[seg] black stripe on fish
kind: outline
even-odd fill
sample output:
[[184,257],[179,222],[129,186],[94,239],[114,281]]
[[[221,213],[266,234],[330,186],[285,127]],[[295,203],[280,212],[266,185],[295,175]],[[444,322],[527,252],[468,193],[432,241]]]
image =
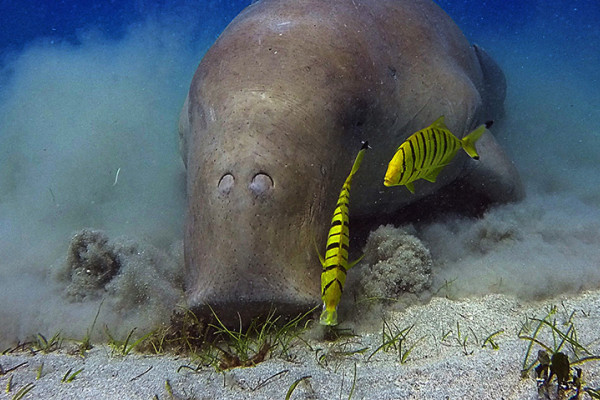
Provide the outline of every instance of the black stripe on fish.
[[423,149],[424,143],[422,143],[421,137],[418,135],[414,135],[415,139],[418,146],[417,158],[415,159],[414,166],[415,171],[414,172],[416,177],[418,177],[421,169],[422,168],[421,166],[423,161],[423,157],[422,157],[424,154]]
[[440,143],[441,139],[439,135],[435,134],[433,127],[431,130],[431,135],[433,142],[433,148],[434,146],[433,152],[434,152],[431,163],[432,165],[436,165],[439,159],[440,149]]
[[[333,249],[338,248],[340,247],[340,241],[336,241],[331,243],[326,247],[326,252]],[[342,243],[341,247],[345,249],[348,250],[348,245],[342,242]],[[336,236],[339,236],[339,233],[335,234],[329,235],[329,238]],[[344,237],[347,238],[349,237],[348,234],[344,233]]]
[[[335,242],[329,244],[325,250],[326,252],[332,249],[334,249],[341,246],[339,241],[335,241]],[[339,236],[339,233],[336,233],[335,236]],[[333,237],[335,235],[329,235],[329,237]]]
[[438,156],[438,140],[439,138],[433,133],[433,129],[431,129],[430,132],[433,149],[432,150],[432,156],[430,162],[430,166],[435,165],[436,165],[436,160]]
[[[333,249],[336,249],[340,247],[340,241],[336,240],[328,245],[326,249],[326,253]],[[346,250],[347,252],[349,249],[349,247],[347,243],[346,244],[344,239],[341,244],[341,248]],[[348,238],[348,234],[344,233],[344,238]],[[329,238],[330,238],[334,235],[330,235]],[[331,259],[331,256],[326,257]],[[336,234],[336,236],[338,235],[340,234]]]
[[403,176],[406,170],[406,154],[404,148],[405,147],[400,147],[400,149],[402,152],[402,168],[400,172],[400,175],[398,179],[398,183],[402,182]]
[[407,178],[406,182],[410,182],[416,179],[417,178],[413,178],[413,176],[417,170],[416,165],[417,161],[417,157],[419,149],[418,145],[416,150],[415,151],[415,146],[413,145],[413,141],[418,142],[418,141],[415,136],[411,136],[408,141],[410,145],[412,155],[412,159],[410,163],[409,164],[410,173]]
[[447,135],[443,134],[445,135],[442,135],[444,140],[443,141],[443,151],[442,149],[441,155],[442,159],[444,158],[447,151],[447,145],[448,147],[447,139]]
[[430,133],[428,129],[424,134],[426,139],[426,148],[425,159],[424,163],[426,168],[430,167],[432,162],[433,150],[432,144],[433,138]]
[[343,206],[348,207],[349,202],[346,198],[346,200],[344,200],[340,198],[338,201],[338,203],[336,205],[336,209],[340,209]]
[[[325,257],[325,261],[329,260],[330,259],[338,256],[339,252],[340,251],[334,251],[332,255]],[[345,251],[346,249],[346,255],[348,252],[348,246],[344,247],[342,247]],[[348,261],[348,257],[347,257],[342,254],[342,258],[343,258],[347,261]],[[333,250],[334,249],[329,249],[329,251]],[[326,252],[325,254],[327,254]]]
[[324,267],[324,271],[329,271],[334,269],[338,269],[346,275],[347,273],[346,269],[341,265],[336,264],[334,265],[329,266],[325,268]]
[[341,282],[336,278],[327,284],[324,288],[322,293],[324,294],[334,282],[337,282],[339,286],[340,292],[343,292],[343,286]]
[[439,157],[438,148],[438,135],[435,134],[434,129],[431,129],[430,132],[431,132],[431,136],[433,140],[433,157],[431,163],[433,165],[437,165],[438,162],[439,164],[438,155]]
[[427,144],[425,138],[424,132],[423,131],[419,131],[419,134],[423,143],[422,150],[422,155],[421,168],[422,170],[425,166],[425,162],[427,158]]
[[[435,138],[431,133],[431,131],[428,131],[428,136],[427,134],[428,142],[428,152],[426,166],[427,164],[427,166],[428,171],[433,164],[435,156],[436,156],[435,151]],[[424,174],[427,175],[427,173]]]
[[[336,262],[330,265],[325,265],[327,266],[323,267],[323,271],[328,271],[333,268],[337,267],[344,268],[344,264],[348,264],[348,256],[342,254],[342,259],[343,257],[344,261],[338,263]],[[331,261],[331,259],[338,256],[337,254],[333,254],[331,255],[324,260],[328,261]]]
[[413,144],[411,140],[408,141],[410,147],[412,158],[411,160],[413,161],[410,163],[414,165],[415,156],[415,152]]

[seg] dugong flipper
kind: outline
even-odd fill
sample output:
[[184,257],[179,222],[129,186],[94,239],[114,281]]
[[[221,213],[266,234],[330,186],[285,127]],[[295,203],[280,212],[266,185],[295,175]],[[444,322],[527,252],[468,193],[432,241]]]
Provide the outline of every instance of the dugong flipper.
[[210,304],[224,320],[237,321],[237,312],[245,321],[275,306],[282,313],[293,313],[319,303],[320,265],[312,242],[323,243],[337,194],[362,139],[373,145],[353,183],[351,216],[388,215],[460,178],[472,184],[471,190],[484,192],[491,202],[519,200],[523,194],[518,174],[489,132],[479,142],[480,164],[461,154],[442,171],[435,183],[417,182],[415,196],[400,188],[386,189],[382,183],[388,162],[405,138],[443,115],[450,130],[460,138],[483,121],[500,117],[505,89],[504,75],[487,54],[469,44],[453,21],[431,0],[262,0],[246,8],[227,28],[207,52],[194,75],[180,121],[183,157],[187,167],[188,213],[184,244],[188,304],[196,309]]

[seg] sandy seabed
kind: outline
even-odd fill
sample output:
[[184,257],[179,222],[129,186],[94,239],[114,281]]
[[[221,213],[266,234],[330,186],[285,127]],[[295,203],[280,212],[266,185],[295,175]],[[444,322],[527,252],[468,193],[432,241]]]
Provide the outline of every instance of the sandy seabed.
[[[180,367],[184,365],[197,366],[190,359],[169,355],[116,355],[107,345],[96,345],[85,357],[69,355],[67,348],[47,354],[13,353],[0,356],[0,364],[4,373],[0,377],[1,397],[11,398],[26,385],[34,384],[24,399],[243,399],[284,399],[291,385],[297,380],[305,376],[292,393],[291,399],[409,399],[539,399],[533,370],[527,378],[521,379],[521,370],[529,342],[518,337],[524,323],[530,326],[530,335],[538,323],[530,318],[544,318],[552,306],[556,307],[555,319],[557,328],[566,333],[569,317],[576,329],[577,339],[590,353],[600,354],[600,290],[533,303],[525,303],[504,295],[492,295],[456,301],[444,298],[434,298],[428,304],[412,306],[403,311],[386,313],[387,324],[402,329],[414,326],[406,336],[403,352],[413,347],[403,364],[397,351],[375,351],[382,343],[381,326],[371,332],[359,332],[333,342],[311,339],[292,348],[293,361],[271,358],[253,367],[217,372],[213,367],[204,367],[197,371]],[[600,387],[600,361],[590,361],[581,365],[585,386]],[[537,339],[553,347],[551,329],[541,329]],[[83,369],[71,382],[61,382],[68,370],[75,371]],[[41,362],[43,366],[41,378],[35,379]],[[562,350],[574,358],[569,346],[564,346]],[[496,350],[486,338],[497,332],[492,338]],[[536,345],[532,349],[533,358],[540,347]],[[11,391],[7,393],[6,388],[10,378]],[[168,380],[172,394],[165,388]]]

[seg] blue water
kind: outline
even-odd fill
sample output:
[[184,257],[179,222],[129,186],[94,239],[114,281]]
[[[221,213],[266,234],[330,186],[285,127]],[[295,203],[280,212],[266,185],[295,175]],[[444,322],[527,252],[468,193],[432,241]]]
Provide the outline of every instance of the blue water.
[[[176,125],[179,110],[200,57],[229,22],[250,1],[179,1],[0,1],[0,305],[0,343],[38,331],[47,333],[70,326],[74,335],[84,332],[99,303],[81,304],[65,303],[50,276],[62,263],[71,234],[85,226],[104,230],[112,237],[126,235],[147,241],[162,250],[181,240],[184,208],[184,170],[177,151]],[[437,2],[456,22],[470,40],[484,46],[503,68],[509,82],[503,131],[495,133],[520,170],[529,195],[524,203],[494,210],[479,222],[457,221],[435,225],[422,232],[439,265],[438,281],[454,280],[458,295],[485,293],[492,286],[510,294],[526,291],[549,294],[600,286],[600,23],[600,2],[593,0],[561,1],[449,0]],[[105,322],[143,328],[143,322],[124,311],[103,317]],[[487,249],[474,248],[472,242],[508,232],[515,235],[515,243],[490,243]],[[115,290],[115,306],[126,304],[126,282]],[[161,288],[161,282],[147,281],[150,288]]]
[[181,19],[185,16],[196,18],[200,30],[212,30],[216,36],[236,14],[251,2],[250,1],[232,0],[196,1],[185,0],[167,1],[64,1],[50,2],[26,0],[27,1],[3,1],[0,5],[0,21],[2,28],[0,39],[0,49],[22,49],[25,44],[39,38],[66,40],[75,44],[80,43],[79,35],[82,31],[92,28],[99,31],[108,38],[117,39],[122,38],[130,25],[141,23],[150,16],[172,15]]
[[[0,5],[0,55],[10,51],[20,51],[27,44],[35,40],[64,40],[76,44],[81,43],[81,33],[91,29],[101,32],[103,36],[113,39],[121,39],[131,25],[140,24],[149,17],[159,18],[169,16],[197,25],[190,37],[191,42],[204,38],[209,34],[216,37],[234,16],[250,4],[251,0],[224,0],[194,1],[188,0],[166,1],[74,1],[44,2],[29,0],[21,2],[4,1]],[[443,0],[437,2],[455,21],[471,41],[493,41],[497,39],[510,39],[517,44],[534,29],[539,31],[538,39],[542,43],[548,40],[580,59],[582,68],[592,70],[600,58],[600,27],[597,21],[600,14],[600,3],[593,0],[559,1],[517,1],[489,0],[485,1],[469,0],[461,1]]]
[[[197,16],[203,23],[210,22],[217,34],[236,14],[252,2],[248,0],[172,1],[73,1],[45,2],[28,0],[16,2],[3,1],[0,5],[0,20],[3,28],[0,37],[0,49],[21,49],[24,44],[41,37],[52,37],[77,43],[78,31],[92,27],[99,30],[107,36],[116,39],[121,38],[129,25],[141,22],[150,15],[173,14],[189,14]],[[549,32],[560,32],[562,37],[568,41],[576,41],[598,38],[599,30],[597,19],[600,12],[600,4],[592,0],[558,1],[513,1],[495,0],[479,1],[475,0],[465,1],[442,0],[437,2],[455,21],[471,39],[477,40],[483,35],[497,34],[516,35],[528,29],[536,18],[543,18]]]

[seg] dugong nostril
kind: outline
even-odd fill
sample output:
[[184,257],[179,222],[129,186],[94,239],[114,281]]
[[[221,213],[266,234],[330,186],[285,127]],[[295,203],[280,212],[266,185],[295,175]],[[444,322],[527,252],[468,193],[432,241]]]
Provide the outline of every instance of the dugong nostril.
[[263,196],[268,194],[273,187],[273,181],[271,177],[267,174],[263,173],[257,173],[253,178],[248,188],[257,196]]
[[233,186],[235,181],[233,176],[229,173],[223,175],[220,180],[218,184],[218,189],[221,194],[226,195],[230,192]]

